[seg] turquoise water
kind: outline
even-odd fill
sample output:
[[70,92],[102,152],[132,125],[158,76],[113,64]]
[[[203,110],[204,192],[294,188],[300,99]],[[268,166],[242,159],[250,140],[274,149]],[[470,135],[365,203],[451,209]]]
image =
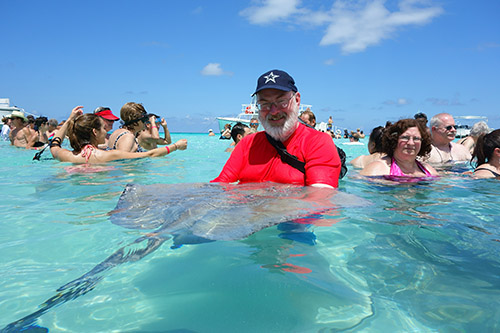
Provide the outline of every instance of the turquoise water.
[[[387,186],[359,179],[351,168],[346,179],[341,181],[339,191],[355,195],[371,204],[341,209],[336,216],[324,216],[325,224],[312,229],[317,239],[316,245],[280,238],[277,227],[267,228],[241,241],[219,241],[171,249],[171,241],[167,241],[153,253],[135,262],[127,262],[108,270],[90,292],[51,308],[39,317],[36,324],[55,332],[323,332],[337,331],[356,332],[491,332],[500,330],[500,231],[498,180],[473,180],[461,175],[449,175],[431,183]],[[142,231],[126,229],[110,222],[108,213],[114,209],[126,184],[183,183],[207,182],[217,176],[229,155],[223,151],[229,142],[201,134],[173,134],[173,139],[189,138],[189,149],[163,158],[119,162],[89,170],[49,160],[31,161],[35,152],[13,148],[4,142],[0,142],[0,178],[2,185],[0,236],[0,328],[37,311],[42,303],[57,294],[57,289],[89,271],[119,249],[143,235]],[[351,159],[366,152],[366,146],[342,145],[343,140],[336,140]],[[240,221],[243,216],[228,216]]]

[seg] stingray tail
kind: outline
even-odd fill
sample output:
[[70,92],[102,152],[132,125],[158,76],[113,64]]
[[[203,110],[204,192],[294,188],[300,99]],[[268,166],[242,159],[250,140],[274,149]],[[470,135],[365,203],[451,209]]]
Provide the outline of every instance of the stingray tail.
[[171,237],[157,234],[153,237],[149,236],[144,236],[137,239],[133,242],[119,249],[102,262],[97,265],[90,271],[78,278],[64,285],[57,289],[58,293],[41,304],[38,310],[8,325],[0,331],[1,333],[25,331],[29,332],[38,318],[52,308],[83,295],[93,290],[99,281],[103,279],[102,273],[125,262],[133,262],[139,260],[153,252],[167,240]]

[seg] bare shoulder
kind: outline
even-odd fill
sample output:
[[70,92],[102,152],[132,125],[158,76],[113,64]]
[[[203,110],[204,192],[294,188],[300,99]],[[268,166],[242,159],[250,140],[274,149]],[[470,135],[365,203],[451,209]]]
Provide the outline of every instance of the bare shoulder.
[[494,170],[492,166],[487,163],[486,163],[477,167],[475,171],[473,172],[472,176],[477,179],[492,178],[496,178],[495,173],[496,175],[496,169]]
[[428,163],[424,162],[421,162],[422,166],[433,176],[438,176],[439,174],[435,168]]
[[368,176],[378,176],[385,175],[389,174],[390,170],[390,160],[387,156],[383,158],[378,160],[376,160],[367,165],[360,173],[361,175]]

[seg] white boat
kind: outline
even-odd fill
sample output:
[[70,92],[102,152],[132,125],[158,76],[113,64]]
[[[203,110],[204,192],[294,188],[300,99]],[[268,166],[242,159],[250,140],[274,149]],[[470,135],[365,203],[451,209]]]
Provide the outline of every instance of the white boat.
[[10,106],[10,102],[9,98],[0,98],[0,120],[4,117],[9,115],[14,111],[20,111],[24,113],[24,109],[14,106]]
[[[219,134],[224,130],[226,124],[230,123],[233,127],[238,121],[249,126],[252,119],[258,119],[258,109],[254,98],[250,104],[243,104],[240,112],[237,116],[233,117],[218,117],[216,118],[218,122],[219,128]],[[301,104],[299,110],[299,114],[309,108],[312,111],[312,105]],[[264,130],[263,126],[259,123],[258,131]]]
[[488,118],[484,116],[455,116],[454,118],[456,122],[457,127],[456,128],[457,132],[456,133],[456,138],[462,138],[468,136],[473,125],[478,122],[481,121],[488,122]]

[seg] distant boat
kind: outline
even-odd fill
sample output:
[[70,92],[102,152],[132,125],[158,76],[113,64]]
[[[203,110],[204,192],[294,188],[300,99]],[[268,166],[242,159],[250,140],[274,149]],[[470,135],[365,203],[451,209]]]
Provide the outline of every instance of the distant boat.
[[458,138],[462,138],[470,135],[470,132],[472,127],[476,122],[483,121],[487,123],[488,122],[488,118],[484,116],[455,116],[454,118],[456,121],[456,129],[457,131],[455,137]]
[[14,111],[19,111],[24,113],[24,109],[14,106],[10,106],[10,102],[9,98],[0,98],[0,120],[4,117],[9,115]]

